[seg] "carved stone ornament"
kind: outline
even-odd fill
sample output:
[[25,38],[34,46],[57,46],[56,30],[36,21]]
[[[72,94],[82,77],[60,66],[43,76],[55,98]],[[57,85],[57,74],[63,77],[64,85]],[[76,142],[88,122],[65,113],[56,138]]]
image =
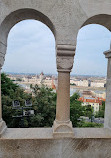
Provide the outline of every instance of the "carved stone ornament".
[[75,46],[69,45],[57,45],[57,54],[56,58],[57,66],[58,71],[63,71],[70,72],[73,66],[74,60],[75,50]]
[[73,66],[74,58],[75,57],[70,57],[64,56],[66,57],[62,56],[57,56],[57,69],[63,71],[69,71],[70,72]]
[[104,52],[105,57],[107,58],[111,58],[111,49],[109,50]]

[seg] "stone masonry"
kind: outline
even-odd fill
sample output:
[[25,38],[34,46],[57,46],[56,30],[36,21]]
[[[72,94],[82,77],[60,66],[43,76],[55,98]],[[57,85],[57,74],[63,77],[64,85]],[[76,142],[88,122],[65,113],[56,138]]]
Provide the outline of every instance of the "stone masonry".
[[[82,129],[73,128],[70,119],[70,73],[73,66],[77,40],[78,31],[84,26],[90,24],[98,24],[102,25],[111,31],[111,0],[0,0],[0,68],[1,70],[4,63],[7,46],[7,40],[8,34],[13,26],[19,22],[23,20],[29,19],[33,19],[41,21],[49,27],[54,35],[56,44],[56,59],[58,75],[58,88],[57,95],[56,118],[52,128],[14,129],[9,129],[6,125],[2,118],[1,93],[0,91],[0,158],[65,158],[111,158],[111,71],[111,50],[105,52],[106,59],[108,57],[107,88],[106,104],[105,119],[105,125],[103,129],[95,129],[91,128],[87,129],[81,128]],[[0,85],[1,88],[1,82]]]

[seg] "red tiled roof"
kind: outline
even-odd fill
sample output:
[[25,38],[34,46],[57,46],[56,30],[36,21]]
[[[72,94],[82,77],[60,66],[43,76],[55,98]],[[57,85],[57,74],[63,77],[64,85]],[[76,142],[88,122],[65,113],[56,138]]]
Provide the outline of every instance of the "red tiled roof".
[[89,99],[88,97],[88,99],[83,97],[81,97],[77,100],[84,102],[93,103],[100,103],[98,104],[102,105],[102,101],[105,101],[105,99],[101,98],[93,98]]

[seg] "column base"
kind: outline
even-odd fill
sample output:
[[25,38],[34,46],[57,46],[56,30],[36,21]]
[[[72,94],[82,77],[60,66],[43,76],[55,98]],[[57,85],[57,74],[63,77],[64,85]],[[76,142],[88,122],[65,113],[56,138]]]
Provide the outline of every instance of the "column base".
[[0,138],[1,136],[5,131],[7,127],[5,121],[4,122],[1,118],[0,123]]
[[53,137],[58,138],[64,137],[68,138],[66,137],[71,138],[75,137],[74,136],[74,134],[72,126],[72,122],[71,121],[65,122],[60,121],[60,122],[56,120],[55,119],[53,126]]

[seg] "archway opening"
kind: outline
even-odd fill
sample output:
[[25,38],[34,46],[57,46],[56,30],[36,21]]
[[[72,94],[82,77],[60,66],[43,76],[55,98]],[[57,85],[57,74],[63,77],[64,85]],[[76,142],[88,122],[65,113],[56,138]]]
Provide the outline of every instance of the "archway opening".
[[[8,42],[7,53],[5,59],[5,63],[2,71],[8,75],[2,74],[2,100],[3,118],[7,124],[7,126],[11,128],[24,127],[51,127],[53,122],[55,118],[56,94],[56,83],[57,79],[56,72],[56,68],[55,45],[55,39],[53,34],[49,28],[43,23],[36,20],[25,20],[16,24],[11,30],[8,36]],[[5,78],[6,83],[3,82]]]
[[[90,24],[81,28],[78,34],[77,41],[76,53],[75,58],[74,67],[71,74],[71,78],[70,82],[71,86],[71,94],[72,96],[75,92],[75,96],[72,97],[73,101],[75,98],[75,107],[72,103],[72,108],[71,117],[73,123],[74,121],[73,126],[76,122],[76,127],[103,127],[104,121],[105,102],[106,98],[106,79],[107,65],[107,61],[103,53],[104,51],[109,50],[110,46],[111,35],[110,31],[101,25],[94,24]],[[73,115],[78,116],[75,121],[74,119],[73,121]],[[73,109],[75,109],[75,113],[74,114]]]

